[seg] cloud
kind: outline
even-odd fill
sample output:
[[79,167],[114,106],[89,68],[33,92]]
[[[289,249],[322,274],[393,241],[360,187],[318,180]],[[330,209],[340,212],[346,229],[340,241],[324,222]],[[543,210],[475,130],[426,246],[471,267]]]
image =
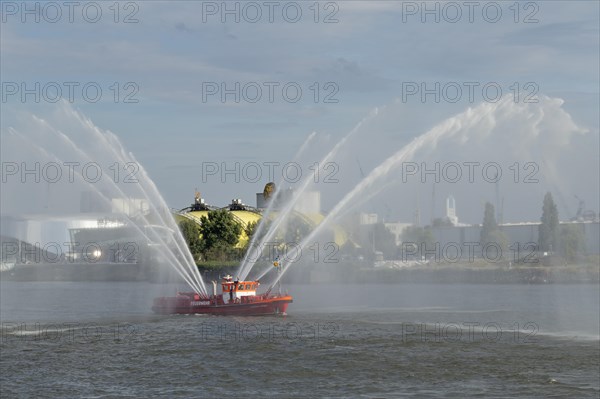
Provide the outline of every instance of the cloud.
[[[143,154],[148,167],[159,172],[164,165],[187,164],[179,158],[244,156],[247,149],[233,149],[225,143],[250,135],[257,144],[253,150],[258,158],[277,153],[289,157],[306,133],[315,130],[331,135],[334,142],[374,107],[389,103],[394,115],[381,114],[354,144],[353,153],[348,156],[348,181],[357,182],[356,155],[366,169],[374,166],[409,140],[448,117],[476,104],[423,102],[393,104],[395,98],[402,98],[402,82],[499,82],[507,94],[511,85],[536,82],[541,94],[558,93],[567,103],[554,109],[557,118],[567,108],[578,126],[584,122],[594,136],[598,134],[598,2],[540,2],[539,24],[513,23],[511,13],[500,23],[421,23],[418,16],[409,23],[402,23],[401,2],[337,2],[336,24],[314,23],[310,14],[300,23],[222,23],[218,17],[203,23],[200,2],[178,2],[177,7],[161,2],[140,2],[139,24],[100,23],[96,24],[3,24],[0,39],[3,80],[28,81],[104,81],[107,87],[114,82],[138,81],[140,103],[133,106],[107,101],[96,104],[75,103],[97,122],[118,132],[132,150]],[[313,83],[335,82],[339,85],[338,104],[310,101],[295,103],[202,102],[202,82],[302,82],[307,100]],[[539,137],[511,135],[520,131],[517,123],[508,134],[510,141],[493,143],[508,151],[531,151],[534,156],[554,151],[563,136],[548,135],[542,122],[538,124]],[[188,183],[184,178],[163,173],[158,181],[175,203]],[[568,138],[577,143],[589,165],[598,158],[589,135],[571,134]],[[558,152],[559,175],[579,184],[578,173],[573,166],[562,169],[564,154],[571,149]],[[449,145],[437,155],[456,152],[467,150]],[[3,123],[14,116],[3,104]],[[567,92],[587,93],[587,97],[561,95]],[[30,111],[40,104],[18,104]],[[518,123],[532,123],[519,113]],[[532,110],[532,121],[541,116]],[[489,148],[482,147],[482,154],[489,154]],[[492,139],[480,137],[482,143]],[[598,197],[595,192],[588,201]]]
[[312,69],[314,73],[314,78],[323,81],[330,80],[335,82],[345,91],[369,92],[385,90],[391,83],[389,79],[385,79],[366,69],[360,66],[358,62],[349,60],[344,57],[339,57],[322,66],[316,66]]

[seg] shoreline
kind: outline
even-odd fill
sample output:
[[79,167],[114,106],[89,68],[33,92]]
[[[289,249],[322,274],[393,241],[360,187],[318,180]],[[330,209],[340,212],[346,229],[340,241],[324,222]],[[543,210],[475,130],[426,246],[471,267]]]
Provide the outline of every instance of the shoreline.
[[[284,284],[324,284],[328,283],[375,284],[421,283],[450,284],[559,284],[563,283],[574,284],[600,284],[600,265],[589,264],[560,266],[509,266],[505,265],[441,264],[415,265],[398,268],[376,267],[367,267],[363,264],[343,264],[339,263],[294,267],[281,279]],[[182,282],[174,270],[136,264],[97,264],[93,265],[69,264],[36,264],[34,265],[17,265],[14,269],[0,272],[0,280],[7,281],[144,281],[155,283]],[[213,280],[219,280],[223,275],[235,273],[237,267],[227,266],[205,270],[198,268],[206,284]],[[268,275],[264,279],[267,283],[272,277]]]

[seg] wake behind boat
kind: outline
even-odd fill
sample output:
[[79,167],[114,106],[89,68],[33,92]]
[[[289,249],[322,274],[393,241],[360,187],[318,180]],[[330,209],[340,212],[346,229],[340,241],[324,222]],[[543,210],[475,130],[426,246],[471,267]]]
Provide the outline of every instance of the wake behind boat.
[[257,290],[260,285],[260,281],[233,281],[232,277],[228,275],[221,280],[221,293],[217,294],[217,283],[213,280],[213,295],[206,296],[193,292],[178,292],[175,297],[155,297],[152,309],[157,314],[201,314],[224,315],[252,315],[285,314],[289,303],[293,302],[292,296],[280,293],[271,293],[269,288],[264,294],[257,294]]

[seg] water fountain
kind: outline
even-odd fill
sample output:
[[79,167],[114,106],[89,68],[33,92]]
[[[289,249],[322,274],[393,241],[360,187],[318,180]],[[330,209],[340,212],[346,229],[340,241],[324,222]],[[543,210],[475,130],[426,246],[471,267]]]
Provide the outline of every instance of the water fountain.
[[[131,153],[127,153],[119,140],[113,133],[99,129],[88,119],[74,110],[68,104],[62,103],[58,111],[60,121],[56,126],[43,119],[33,116],[30,120],[36,129],[30,133],[22,133],[12,127],[8,133],[19,139],[27,150],[34,149],[48,161],[58,164],[76,161],[81,164],[94,164],[103,166],[102,174],[110,176],[116,171],[105,168],[113,166],[133,165],[135,169],[134,184],[124,184],[124,179],[106,178],[101,181],[93,182],[83,176],[81,171],[74,168],[70,170],[76,183],[67,188],[67,195],[76,196],[72,188],[84,188],[92,193],[96,200],[100,201],[104,206],[109,207],[115,198],[122,198],[124,203],[131,198],[142,199],[140,206],[147,209],[128,209],[128,225],[134,228],[143,242],[158,244],[160,254],[195,292],[206,295],[207,290],[178,227],[163,199],[145,170]],[[13,195],[23,194],[20,190],[24,190],[24,185],[16,186]],[[171,237],[165,237],[159,231],[168,231]],[[76,139],[83,140],[88,146],[76,143]],[[64,128],[71,129],[71,134],[63,133]],[[61,120],[65,126],[60,125]]]
[[[239,275],[242,279],[246,278],[259,257],[259,252],[264,248],[264,244],[272,240],[277,231],[290,216],[298,202],[312,181],[312,176],[307,176],[302,182],[299,187],[295,189],[292,196],[287,202],[271,225],[268,231],[255,247],[251,247],[253,255],[245,257],[239,269]],[[323,157],[319,164],[320,169],[328,163],[338,152],[351,137],[356,134],[366,122],[376,117],[379,113],[379,109],[375,108],[351,130]]]
[[[250,269],[262,252],[262,245],[266,240],[262,239],[257,245],[256,241],[261,235],[265,227],[266,223],[260,222],[248,245],[248,249],[245,254],[236,273],[236,276],[241,276],[246,277],[247,273],[246,268]],[[312,132],[301,146],[294,157],[294,161],[300,157],[308,147],[316,135],[316,132]],[[275,191],[274,196],[268,203],[267,209],[263,213],[262,220],[268,220],[273,210],[274,210],[278,193]],[[276,187],[281,187],[283,179],[283,176],[276,185]],[[255,261],[249,264],[250,259]]]
[[[354,206],[371,198],[391,184],[386,177],[403,162],[412,159],[419,150],[435,148],[440,140],[455,139],[463,144],[476,137],[485,137],[491,135],[501,125],[513,117],[533,132],[541,126],[549,114],[555,118],[562,103],[556,99],[540,98],[540,104],[515,104],[507,97],[496,103],[485,103],[449,118],[413,140],[376,167],[339,201],[316,228],[311,231],[293,251],[300,251],[320,234],[325,229],[337,221]],[[162,225],[168,227],[173,233],[173,246],[153,230],[149,232],[134,223],[139,233],[149,241],[155,241],[168,249],[164,254],[177,272],[198,294],[207,295],[207,291],[183,238],[170,214],[164,215],[167,207],[154,184],[132,154],[126,152],[118,139],[114,134],[100,130],[90,121],[67,105],[61,104],[61,115],[83,135],[104,149],[102,154],[93,153],[84,146],[76,142],[72,136],[57,129],[51,124],[39,118],[33,118],[38,127],[60,141],[61,145],[57,150],[51,151],[43,147],[27,136],[12,129],[12,133],[20,137],[47,157],[55,161],[63,160],[66,153],[84,162],[91,162],[100,155],[120,164],[135,163],[139,168],[138,183],[127,188],[109,179],[108,188],[115,194],[127,198],[132,188],[137,196],[146,199],[150,208],[148,213],[137,214],[143,225],[151,225],[153,217]],[[300,199],[311,183],[313,176],[307,176],[282,207],[264,235],[265,223],[260,223],[235,277],[245,280],[260,256],[264,244],[270,241],[291,216]],[[339,141],[321,160],[321,167],[333,158],[347,142],[365,123],[378,115],[380,110],[375,109]],[[112,198],[100,186],[85,182],[99,198],[108,204]],[[312,133],[307,139],[296,154],[296,158],[304,152],[316,134]],[[293,263],[282,264],[282,271],[274,281],[275,284]],[[272,200],[263,216],[264,221],[275,209]],[[269,268],[257,276],[259,280],[273,268]],[[367,196],[361,195],[370,189]]]
[[[454,117],[449,118],[413,140],[372,170],[358,185],[344,196],[326,216],[324,220],[298,245],[294,247],[288,257],[294,260],[303,248],[314,240],[322,231],[340,218],[349,208],[358,195],[377,184],[388,184],[385,180],[386,176],[403,162],[411,159],[419,149],[436,148],[438,141],[452,138],[457,139],[463,144],[478,136],[485,137],[499,131],[504,127],[501,123],[515,119],[529,130],[531,137],[537,137],[544,118],[559,118],[560,122],[545,134],[550,135],[556,134],[563,126],[567,126],[572,131],[582,131],[573,124],[569,115],[560,109],[563,101],[546,97],[539,98],[539,103],[529,104],[515,104],[511,97],[507,96],[496,103],[484,103],[474,108],[470,108]],[[273,285],[278,282],[293,263],[288,261],[271,284]],[[267,269],[257,276],[258,280],[262,278],[272,269]],[[384,187],[379,187],[375,193]]]

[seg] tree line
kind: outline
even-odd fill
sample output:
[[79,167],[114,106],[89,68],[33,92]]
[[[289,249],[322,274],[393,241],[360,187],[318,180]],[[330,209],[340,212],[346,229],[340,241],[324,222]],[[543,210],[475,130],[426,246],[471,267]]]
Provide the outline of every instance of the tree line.
[[[544,197],[542,208],[541,222],[538,229],[538,241],[535,249],[542,256],[554,256],[558,255],[569,261],[576,261],[584,251],[585,239],[582,229],[578,225],[570,224],[560,225],[557,207],[550,192],[547,192]],[[511,246],[506,235],[496,221],[494,206],[489,202],[485,202],[484,211],[479,243],[482,248],[492,244],[500,248],[503,254],[508,254]],[[430,226],[423,227],[411,226],[403,231],[402,242],[409,242],[418,244],[420,248],[431,248],[435,246],[433,235]],[[441,219],[437,219],[431,224],[436,227],[452,224]]]
[[[228,210],[215,210],[202,217],[199,224],[187,219],[182,220],[179,224],[182,233],[196,262],[229,262],[238,261],[242,258],[257,227],[257,223],[251,223],[243,228]],[[576,260],[581,254],[584,248],[584,238],[582,230],[578,226],[570,224],[560,225],[558,211],[550,192],[544,196],[537,249],[541,253],[552,255],[559,255],[570,261]],[[407,251],[407,245],[396,246],[395,236],[385,227],[384,223],[376,223],[370,227],[366,235],[359,236],[355,234],[356,226],[344,226],[352,238],[340,249],[341,256],[371,260],[375,258],[376,253],[380,253],[384,259],[406,259],[402,251]],[[409,249],[411,256],[423,257],[427,251],[435,247],[433,227],[452,226],[449,221],[442,219],[435,219],[430,226],[408,226],[401,233],[402,243],[412,243],[418,247]],[[501,248],[503,254],[508,254],[510,250],[508,238],[496,221],[494,206],[486,201],[484,211],[479,243],[483,247],[491,243]],[[284,243],[291,242],[299,242],[311,231],[310,226],[298,219],[290,221],[277,239]],[[249,239],[244,248],[237,245],[243,229]],[[264,231],[268,231],[268,220],[263,220],[267,225]]]

